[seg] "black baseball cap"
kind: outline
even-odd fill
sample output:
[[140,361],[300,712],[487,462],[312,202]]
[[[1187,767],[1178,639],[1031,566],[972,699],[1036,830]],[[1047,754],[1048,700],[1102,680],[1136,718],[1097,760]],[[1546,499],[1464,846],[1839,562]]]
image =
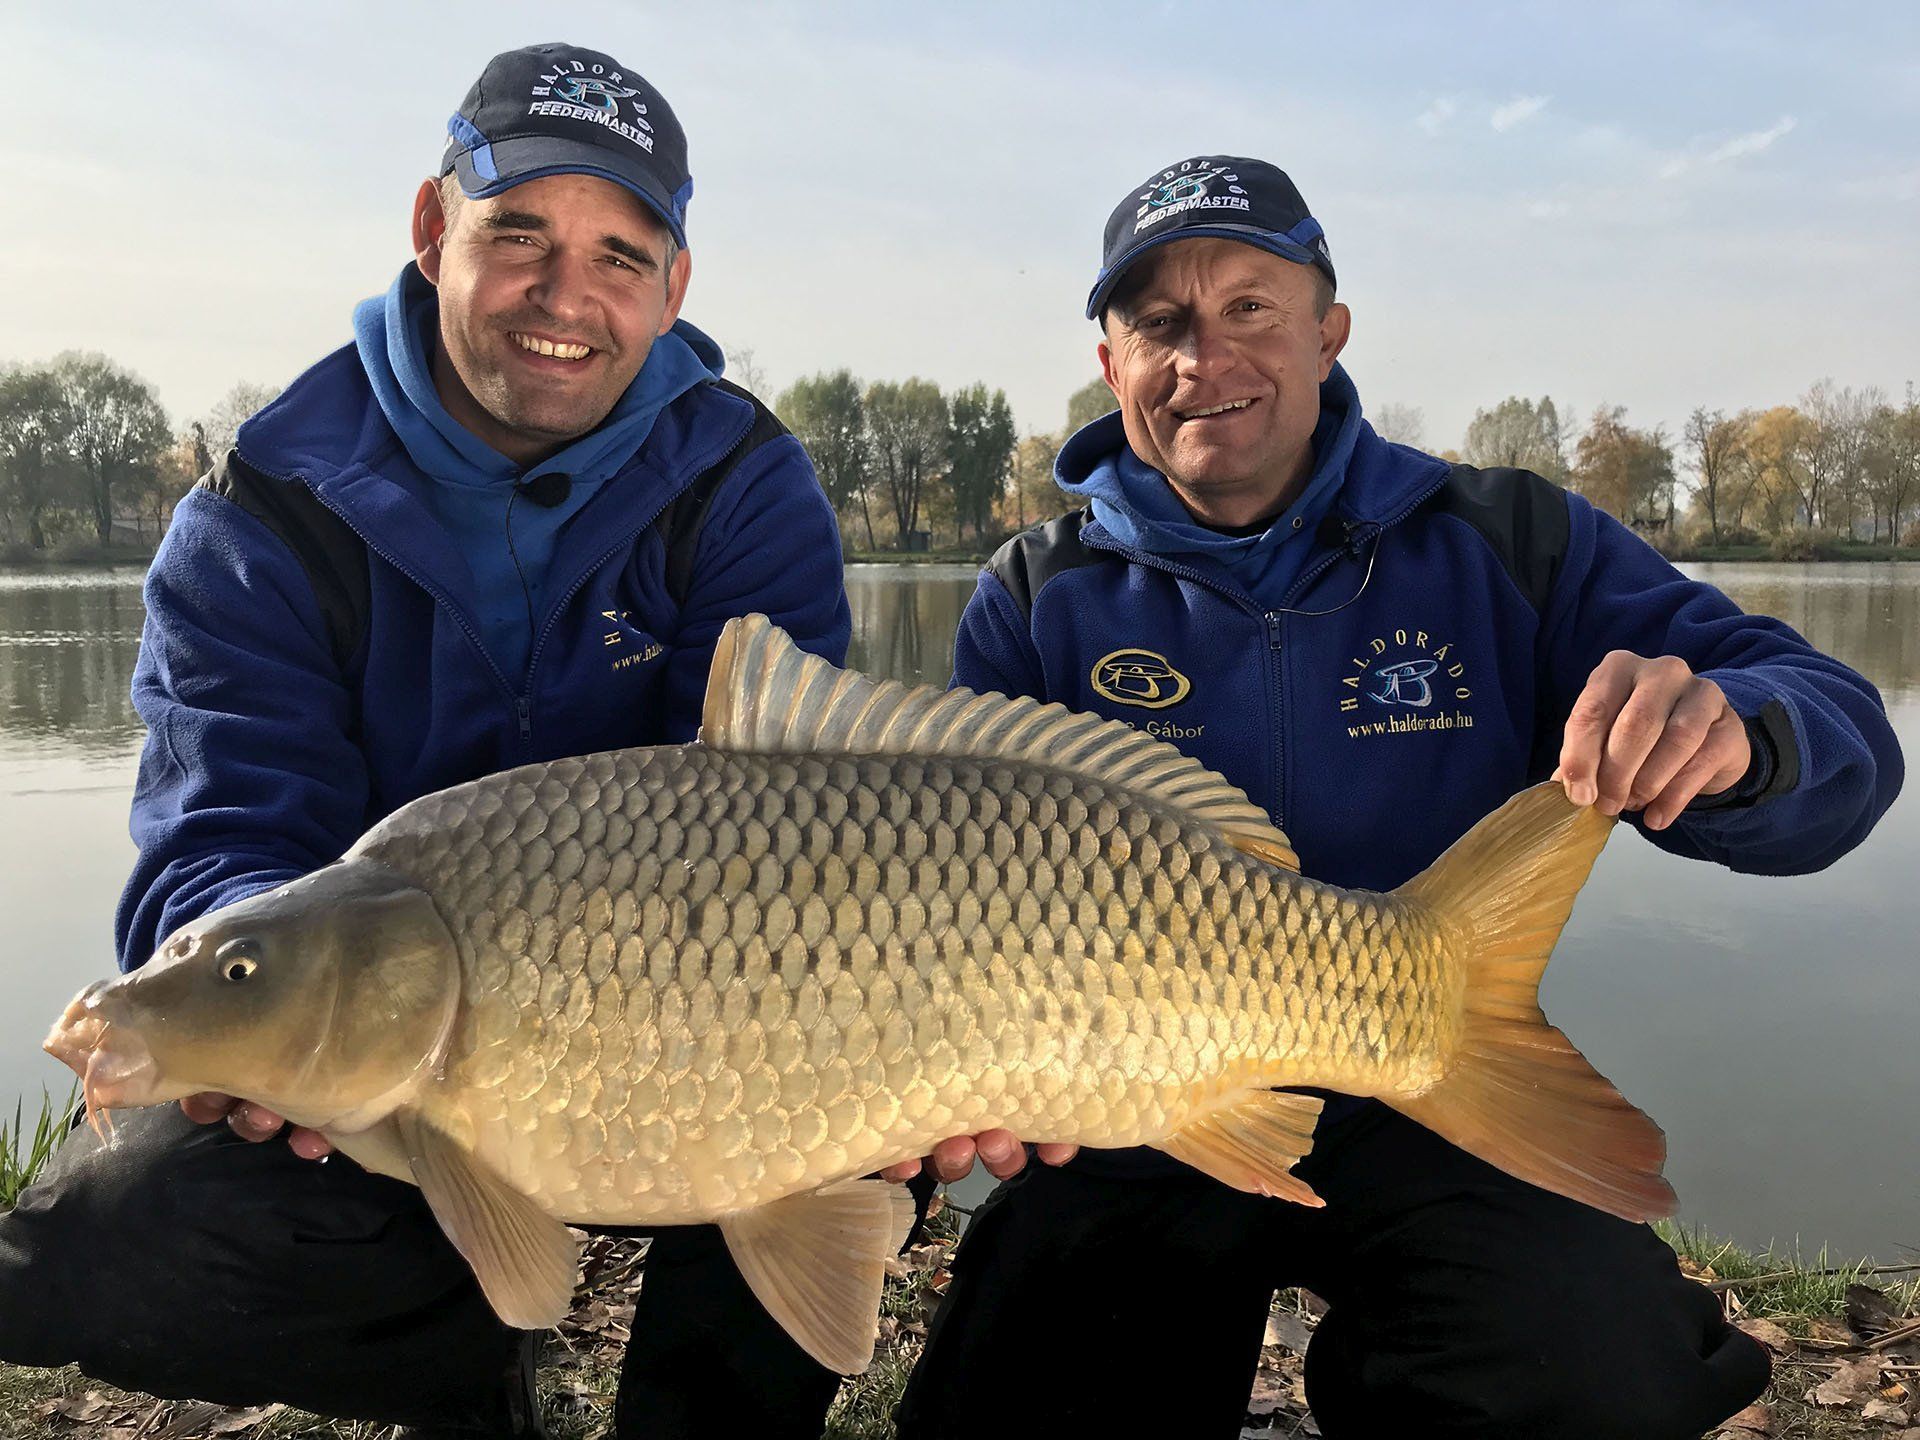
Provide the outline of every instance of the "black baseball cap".
[[1333,285],[1335,276],[1324,232],[1288,176],[1272,164],[1244,157],[1200,156],[1176,162],[1130,190],[1110,216],[1106,226],[1102,268],[1087,302],[1087,319],[1099,319],[1124,272],[1146,251],[1170,241],[1207,237],[1233,239],[1319,269]]
[[645,80],[604,53],[553,42],[505,52],[491,59],[448,124],[449,139],[439,173],[457,173],[463,193],[472,199],[491,196],[532,179],[563,173],[591,174],[631,190],[663,220],[680,247],[686,248],[685,217],[692,190],[685,134],[663,96]]

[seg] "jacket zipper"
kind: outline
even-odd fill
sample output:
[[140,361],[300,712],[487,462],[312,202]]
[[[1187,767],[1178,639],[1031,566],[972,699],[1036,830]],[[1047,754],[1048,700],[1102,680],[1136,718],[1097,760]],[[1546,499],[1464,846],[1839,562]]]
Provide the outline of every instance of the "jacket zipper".
[[1278,764],[1283,723],[1284,689],[1276,658],[1279,648],[1278,631],[1273,624],[1274,612],[1265,611],[1247,593],[1228,586],[1196,569],[1095,537],[1088,541],[1083,532],[1082,541],[1091,548],[1103,549],[1135,562],[1190,580],[1226,597],[1262,625],[1269,642],[1262,655],[1274,738],[1274,768],[1270,813],[1277,828],[1284,829],[1284,789]]

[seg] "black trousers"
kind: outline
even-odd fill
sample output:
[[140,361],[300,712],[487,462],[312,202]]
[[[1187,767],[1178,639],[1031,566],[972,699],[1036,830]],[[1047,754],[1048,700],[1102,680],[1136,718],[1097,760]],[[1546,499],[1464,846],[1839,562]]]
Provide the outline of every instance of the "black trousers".
[[[155,1395],[245,1405],[279,1401],[331,1416],[408,1424],[466,1424],[503,1433],[514,1408],[524,1333],[501,1325],[415,1187],[368,1173],[342,1157],[322,1165],[299,1159],[281,1141],[248,1144],[223,1125],[196,1126],[174,1105],[116,1115],[117,1140],[107,1148],[85,1129],[72,1136],[44,1175],[0,1221],[0,1360],[33,1367],[77,1363],[94,1378]],[[742,1435],[815,1440],[840,1380],[803,1353],[752,1296],[711,1226],[657,1231],[649,1253],[617,1399],[616,1434],[673,1440]]]
[[1407,1435],[1429,1440],[1691,1440],[1756,1398],[1770,1377],[1766,1350],[1723,1320],[1715,1296],[1680,1274],[1671,1251],[1645,1226],[1632,1225],[1510,1178],[1377,1104],[1333,1131],[1297,1169],[1328,1202],[1321,1211],[1240,1194],[1203,1177],[1123,1179],[1032,1165],[990,1197],[961,1242],[949,1290],[898,1413],[901,1440],[1046,1434],[1231,1440],[1239,1433],[1274,1289],[1303,1284],[1330,1303],[1305,1356],[1307,1397],[1328,1440]]

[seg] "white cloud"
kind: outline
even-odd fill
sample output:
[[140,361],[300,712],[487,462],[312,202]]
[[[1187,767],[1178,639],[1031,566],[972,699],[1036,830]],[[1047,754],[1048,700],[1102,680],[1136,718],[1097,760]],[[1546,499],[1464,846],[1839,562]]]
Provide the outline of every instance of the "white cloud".
[[1494,109],[1490,117],[1490,122],[1494,130],[1504,132],[1517,126],[1539,114],[1547,105],[1551,97],[1543,95],[1517,96]]
[[1716,148],[1705,157],[1705,162],[1711,164],[1746,155],[1762,152],[1795,128],[1796,120],[1791,115],[1783,117],[1770,128],[1738,136]]
[[1699,137],[1689,143],[1689,152],[1669,156],[1659,167],[1659,178],[1671,181],[1696,166],[1717,165],[1733,159],[1764,152],[1798,125],[1795,117],[1787,115],[1768,128],[1735,136],[1700,154],[1703,139]]
[[1437,98],[1414,122],[1429,135],[1436,135],[1458,110],[1457,102],[1449,97],[1444,96]]
[[1571,204],[1564,200],[1546,200],[1542,199],[1528,202],[1525,207],[1525,213],[1531,219],[1544,221],[1564,218],[1571,213]]

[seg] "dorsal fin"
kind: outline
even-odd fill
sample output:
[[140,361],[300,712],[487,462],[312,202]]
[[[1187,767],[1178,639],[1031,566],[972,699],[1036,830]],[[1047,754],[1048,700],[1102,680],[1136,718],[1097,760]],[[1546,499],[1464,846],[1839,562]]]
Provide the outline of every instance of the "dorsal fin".
[[1298,860],[1289,840],[1242,791],[1177,748],[1122,723],[1021,697],[904,684],[838,668],[801,650],[763,614],[730,619],[717,642],[705,699],[700,740],[711,748],[741,752],[946,755],[1015,760],[1069,770],[1152,798],[1218,827],[1230,844],[1266,862],[1298,872]]

